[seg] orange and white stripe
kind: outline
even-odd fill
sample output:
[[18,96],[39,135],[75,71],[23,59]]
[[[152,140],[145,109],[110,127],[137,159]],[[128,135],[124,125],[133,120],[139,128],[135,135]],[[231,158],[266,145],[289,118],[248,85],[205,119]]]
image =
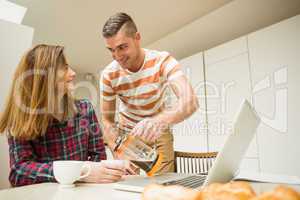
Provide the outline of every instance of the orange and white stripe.
[[115,61],[114,61],[104,69],[101,75],[100,86],[101,98],[106,101],[110,101],[115,100],[118,95],[120,101],[119,110],[118,115],[119,113],[120,127],[126,132],[130,131],[135,125],[137,123],[146,117],[151,117],[158,113],[164,107],[164,96],[168,81],[174,80],[178,77],[183,75],[178,62],[166,52],[162,52],[144,49],[145,51],[145,60],[141,69],[137,72],[133,73],[123,68]]

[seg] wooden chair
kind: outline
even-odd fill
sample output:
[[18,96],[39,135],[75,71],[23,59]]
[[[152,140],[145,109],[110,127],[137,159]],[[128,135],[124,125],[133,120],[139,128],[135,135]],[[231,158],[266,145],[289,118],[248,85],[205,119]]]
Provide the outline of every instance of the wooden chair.
[[211,167],[212,166],[217,155],[217,152],[196,153],[175,151],[175,156],[174,160],[175,164],[175,172],[178,173],[183,173],[202,174],[208,174],[208,172]]

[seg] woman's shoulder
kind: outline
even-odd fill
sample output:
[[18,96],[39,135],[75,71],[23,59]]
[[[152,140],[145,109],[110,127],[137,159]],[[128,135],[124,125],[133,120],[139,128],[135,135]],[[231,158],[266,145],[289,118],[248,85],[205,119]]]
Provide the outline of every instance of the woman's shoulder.
[[89,99],[76,99],[75,102],[75,104],[81,106],[79,105],[83,105],[86,106],[91,104],[91,103]]
[[89,112],[93,109],[93,107],[90,101],[91,100],[85,99],[77,99],[76,101],[75,99],[75,104],[77,108],[79,113],[84,114],[88,113]]

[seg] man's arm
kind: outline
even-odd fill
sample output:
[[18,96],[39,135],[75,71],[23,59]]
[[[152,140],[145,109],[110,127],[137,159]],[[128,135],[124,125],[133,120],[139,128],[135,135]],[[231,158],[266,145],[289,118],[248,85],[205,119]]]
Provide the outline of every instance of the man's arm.
[[101,117],[103,125],[103,129],[104,133],[103,133],[105,141],[108,143],[109,148],[110,148],[112,152],[115,146],[115,141],[119,134],[118,133],[115,122],[114,117],[115,119],[116,101],[116,100],[107,101],[102,98],[101,99],[100,105],[101,113]]
[[194,113],[199,107],[197,98],[191,86],[186,77],[183,74],[169,81],[171,87],[178,99],[178,103],[170,108],[166,108],[156,116],[151,118],[147,118],[138,123],[134,128],[131,133],[132,135],[136,135],[144,138],[149,141],[154,141],[160,136],[163,131],[167,129],[171,126],[184,120]]
[[101,119],[103,127],[103,133],[104,139],[107,143],[112,152],[115,146],[115,141],[118,136],[118,132],[116,126],[115,120],[116,104],[116,95],[111,83],[111,79],[109,77],[110,70],[104,70],[101,75],[100,82],[100,107]]
[[169,55],[163,62],[160,69],[161,75],[167,82],[171,87],[178,99],[178,103],[170,108],[166,108],[154,117],[144,119],[135,126],[131,133],[132,135],[136,135],[144,138],[147,140],[153,141],[159,137],[168,127],[172,125],[180,122],[189,117],[193,113],[197,110],[198,106],[198,101],[194,92],[184,73],[180,70],[180,65],[176,59]]
[[177,123],[181,122],[187,118],[195,112],[198,108],[199,107],[197,98],[192,87],[185,76],[181,75],[175,79],[169,82],[169,83],[171,87],[178,99],[178,103],[170,108],[166,108],[162,112],[153,118],[158,121],[164,122],[169,125],[177,124]]

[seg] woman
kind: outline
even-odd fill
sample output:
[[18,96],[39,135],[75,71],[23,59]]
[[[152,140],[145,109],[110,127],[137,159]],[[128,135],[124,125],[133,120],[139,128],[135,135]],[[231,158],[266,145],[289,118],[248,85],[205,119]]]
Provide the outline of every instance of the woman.
[[4,111],[0,117],[0,133],[7,132],[8,137],[10,160],[10,168],[9,181],[14,186],[18,186],[44,182],[52,182],[56,181],[53,175],[53,161],[58,160],[75,160],[88,161],[91,166],[91,170],[90,175],[81,181],[90,182],[111,182],[119,180],[124,173],[125,169],[119,162],[114,163],[114,161],[107,163],[98,161],[106,159],[106,155],[101,132],[94,110],[90,102],[86,100],[74,100],[70,93],[72,89],[75,76],[75,72],[71,69],[66,60],[63,47],[46,45],[42,44],[37,46],[25,53],[18,66],[14,76],[12,88]]

